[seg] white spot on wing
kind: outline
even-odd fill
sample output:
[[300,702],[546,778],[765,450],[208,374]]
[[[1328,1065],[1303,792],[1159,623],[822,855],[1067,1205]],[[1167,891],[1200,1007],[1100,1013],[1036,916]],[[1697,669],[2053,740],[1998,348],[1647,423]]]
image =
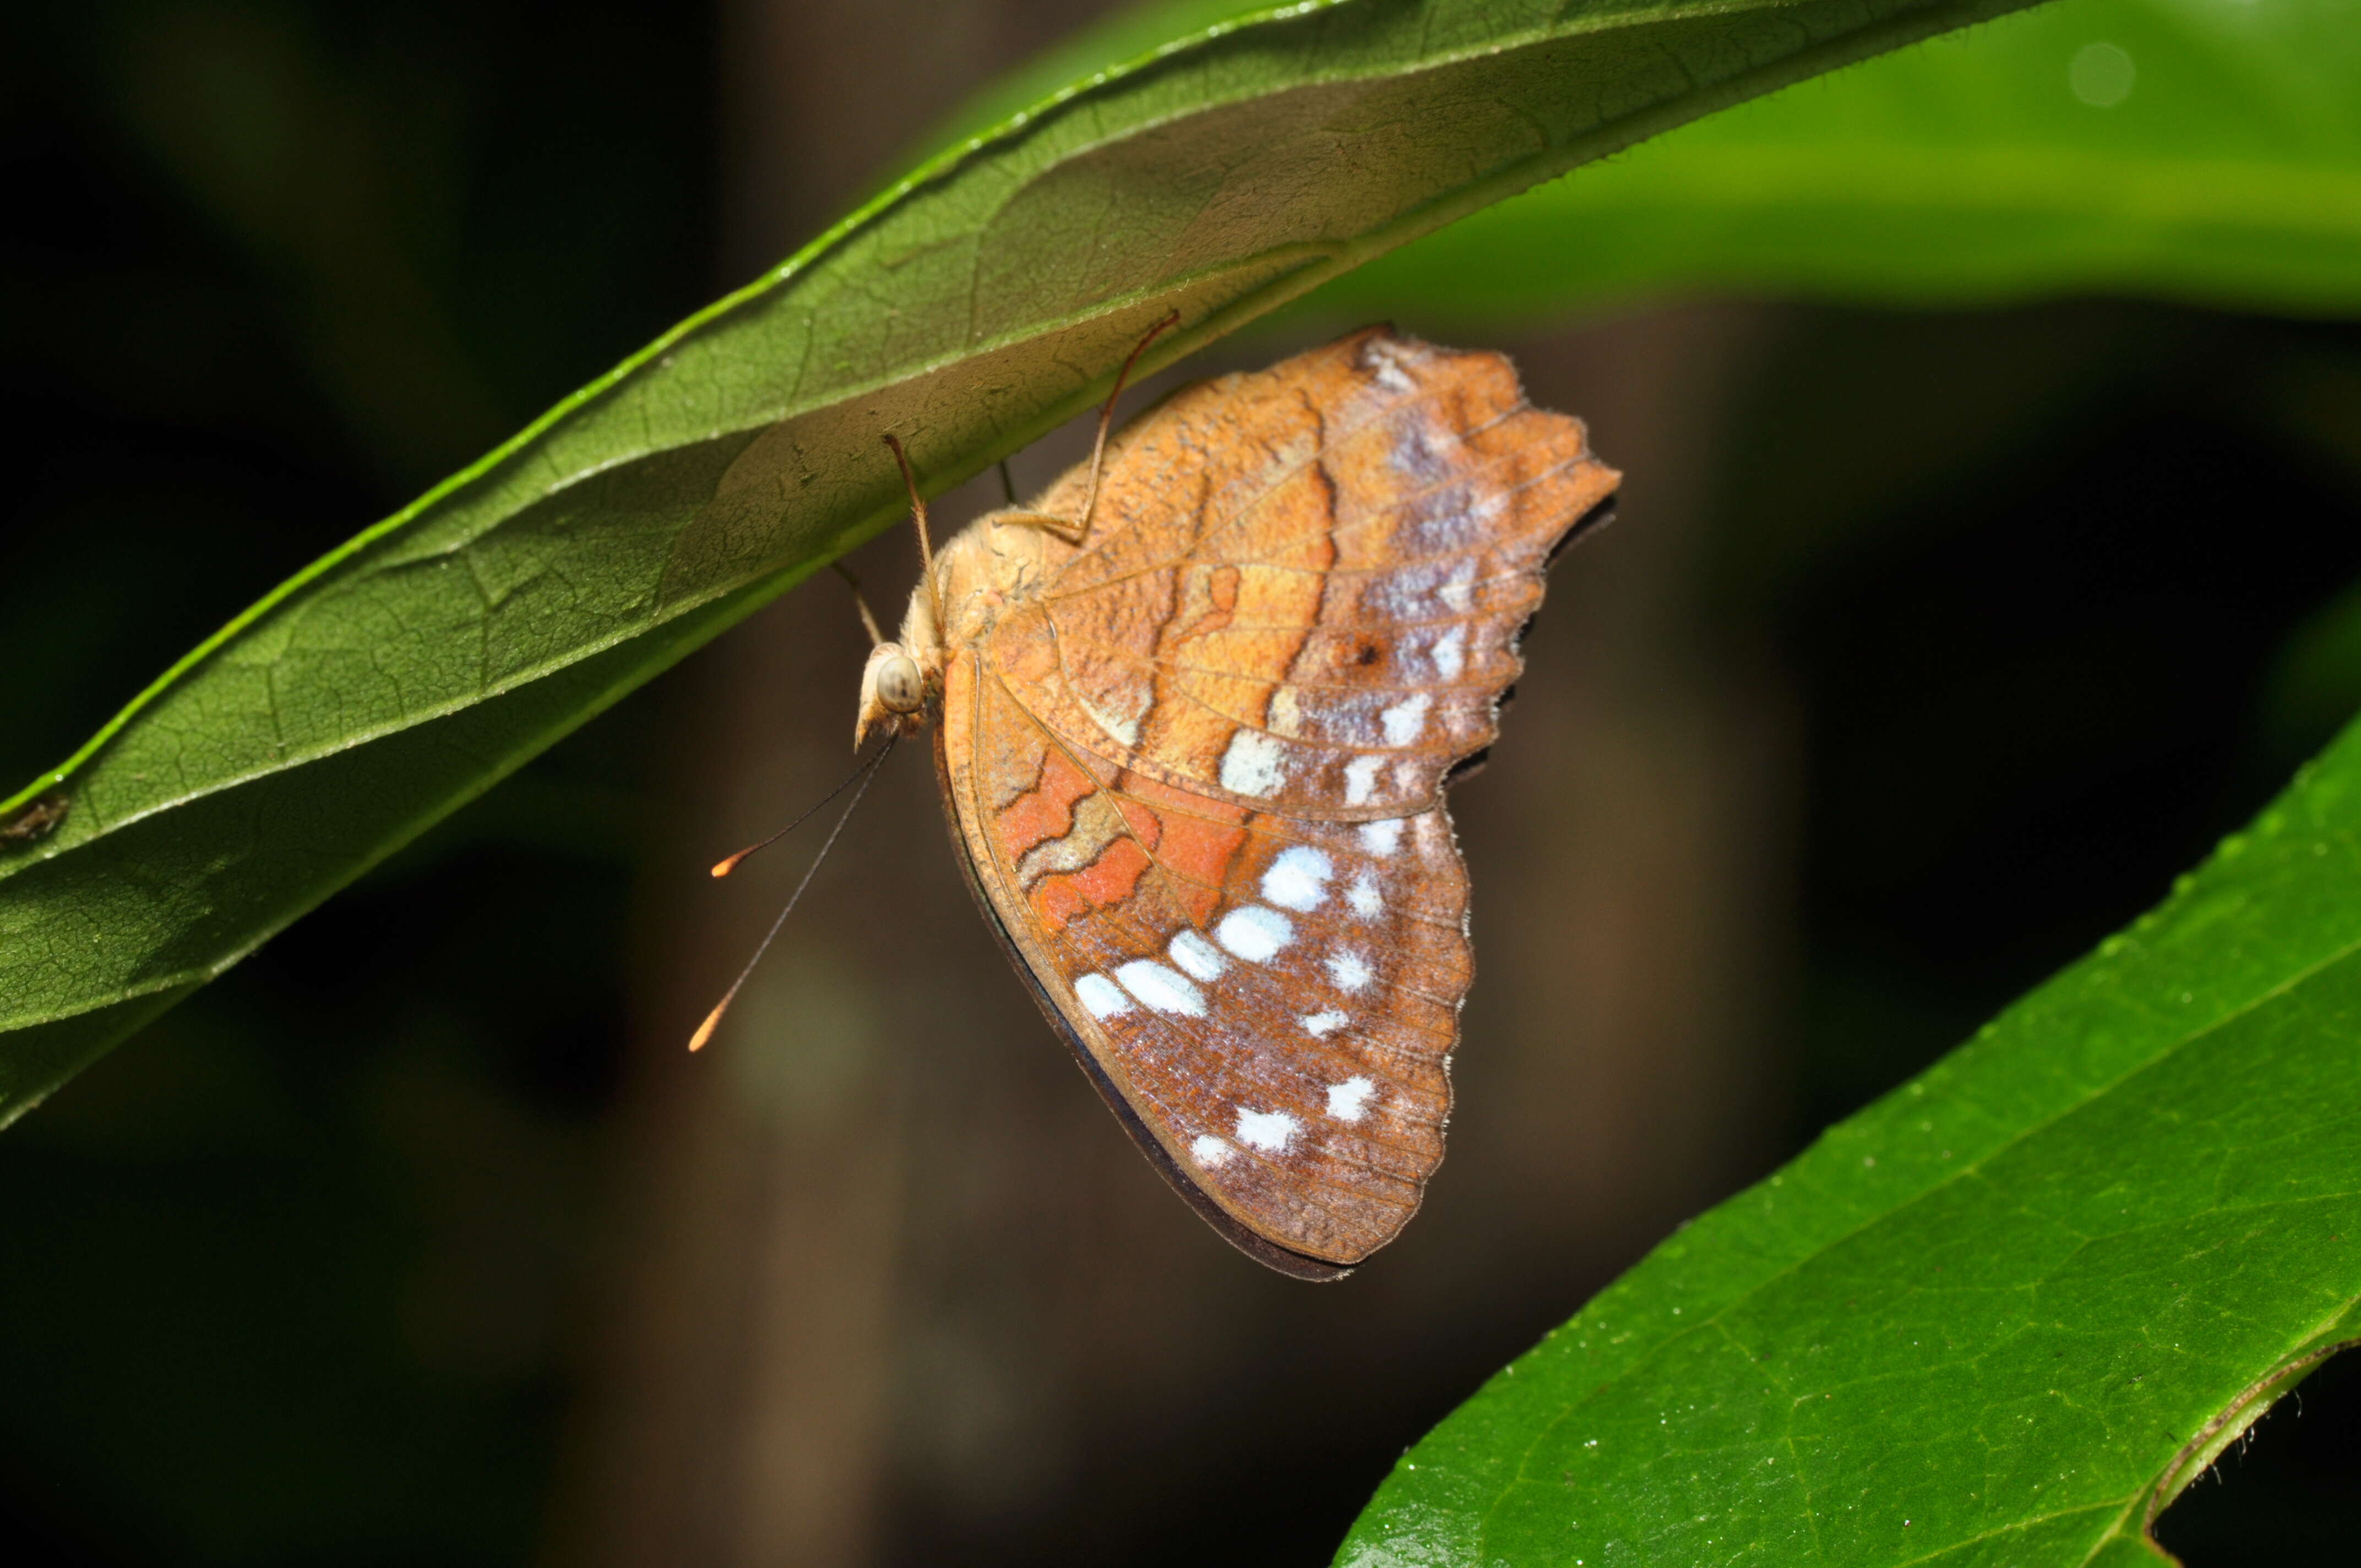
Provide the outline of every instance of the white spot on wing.
[[1365,805],[1372,796],[1377,775],[1385,762],[1381,756],[1370,754],[1356,757],[1347,763],[1344,771],[1346,789],[1347,805]]
[[1373,977],[1373,971],[1362,954],[1351,949],[1339,949],[1327,959],[1326,968],[1333,982],[1339,990],[1348,994],[1356,994],[1366,988]]
[[1210,981],[1219,977],[1227,969],[1227,963],[1219,951],[1200,933],[1192,929],[1183,929],[1172,938],[1168,948],[1169,954],[1180,969],[1198,981]]
[[1252,962],[1266,962],[1293,940],[1293,925],[1278,912],[1257,905],[1244,905],[1227,914],[1215,927],[1214,937],[1221,946],[1235,956]]
[[1404,824],[1402,819],[1397,818],[1366,823],[1360,826],[1357,835],[1360,845],[1368,853],[1380,857],[1392,856],[1399,848]]
[[1446,680],[1456,680],[1464,666],[1466,627],[1455,627],[1433,645],[1431,655],[1436,671]]
[[1473,605],[1471,588],[1477,571],[1477,562],[1471,557],[1461,561],[1438,590],[1438,597],[1446,607],[1455,611],[1464,613]]
[[1317,1037],[1323,1037],[1346,1025],[1350,1019],[1345,1013],[1334,1009],[1328,1009],[1318,1013],[1302,1016],[1300,1021],[1307,1032]]
[[1426,715],[1433,703],[1432,696],[1424,692],[1418,692],[1383,711],[1380,716],[1387,745],[1398,748],[1407,746],[1417,738],[1423,728]]
[[1334,871],[1328,856],[1318,849],[1304,845],[1294,845],[1282,851],[1263,874],[1260,885],[1262,895],[1272,904],[1306,913],[1320,906],[1326,897],[1325,884]]
[[1270,731],[1279,735],[1293,737],[1301,735],[1302,713],[1299,693],[1294,686],[1279,686],[1274,693],[1269,702],[1266,722]]
[[[1191,1153],[1200,1166],[1206,1168],[1216,1168],[1227,1162],[1235,1151],[1226,1141],[1209,1134],[1197,1136],[1191,1145]],[[1335,1091],[1331,1090],[1331,1100],[1333,1104]]]
[[1237,1140],[1267,1155],[1285,1152],[1300,1125],[1294,1117],[1283,1112],[1256,1112],[1240,1107],[1236,1125]]
[[1219,774],[1223,787],[1236,794],[1264,799],[1277,793],[1287,780],[1281,744],[1261,731],[1242,728],[1235,731],[1221,762]]
[[1359,873],[1347,890],[1346,902],[1355,914],[1364,919],[1373,918],[1381,912],[1383,905],[1372,873],[1365,869]]
[[1126,715],[1101,707],[1087,696],[1078,691],[1075,695],[1094,721],[1126,748],[1137,749],[1141,733],[1141,718],[1152,700],[1145,690],[1117,695],[1129,697],[1134,710]]
[[1103,974],[1085,974],[1075,981],[1074,989],[1082,1004],[1094,1017],[1103,1019],[1131,1011],[1132,1000],[1113,981]]
[[1153,960],[1138,959],[1125,964],[1115,970],[1115,977],[1124,989],[1148,1006],[1160,1013],[1202,1016],[1205,1011],[1203,996],[1186,977]]
[[1327,1089],[1327,1109],[1329,1115],[1338,1120],[1349,1123],[1359,1121],[1364,1113],[1367,1102],[1375,1092],[1375,1085],[1367,1078],[1356,1075]]

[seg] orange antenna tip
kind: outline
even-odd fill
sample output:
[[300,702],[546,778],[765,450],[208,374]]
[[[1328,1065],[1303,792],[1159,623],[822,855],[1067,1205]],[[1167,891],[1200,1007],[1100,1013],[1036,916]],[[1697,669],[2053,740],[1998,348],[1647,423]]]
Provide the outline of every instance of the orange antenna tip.
[[[862,801],[884,758],[892,753],[895,738],[891,738],[829,797],[858,781],[859,787],[797,885],[725,994],[692,1036],[687,1049],[697,1053],[710,1040],[725,1013],[778,934]],[[763,846],[758,843],[713,866],[711,875],[724,876],[736,862]],[[763,844],[774,841],[781,835],[775,834]]]
[[730,875],[744,860],[785,837],[848,787],[864,777],[883,757],[882,751],[863,762],[826,795],[782,828],[753,844],[740,850],[709,868],[709,876],[718,879]]

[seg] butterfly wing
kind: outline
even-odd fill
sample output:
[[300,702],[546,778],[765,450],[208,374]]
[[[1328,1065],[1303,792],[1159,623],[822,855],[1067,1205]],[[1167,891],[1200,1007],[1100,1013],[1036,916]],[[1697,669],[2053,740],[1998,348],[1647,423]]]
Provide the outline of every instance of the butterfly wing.
[[[1440,796],[1449,769],[1489,742],[1551,551],[1610,495],[1617,477],[1589,455],[1579,422],[1531,409],[1503,357],[1448,352],[1374,329],[1270,369],[1185,389],[1118,438],[1086,545],[1054,556],[1043,587],[1015,593],[987,635],[952,655],[938,749],[947,802],[978,899],[1092,1076],[1159,1169],[1229,1239],[1275,1268],[1331,1278],[1399,1234],[1442,1157],[1456,1015],[1473,970],[1465,927],[1466,878]],[[1082,481],[1069,475],[1040,510],[1072,516]]]
[[953,827],[978,901],[1050,1017],[1153,1164],[1229,1240],[1269,1266],[1306,1278],[1332,1278],[1400,1233],[1442,1156],[1456,1011],[1471,976],[1464,869],[1442,809],[1358,824],[1283,816],[1190,793],[1068,746],[1028,711],[972,650],[950,661],[936,756]]
[[[1115,445],[1088,543],[1060,563],[1042,591],[1002,616],[990,640],[994,663],[1020,703],[1074,747],[1197,794],[1290,814],[1356,819],[1392,817],[1434,804],[1448,769],[1493,740],[1499,696],[1521,667],[1515,640],[1543,598],[1543,571],[1553,551],[1610,496],[1619,477],[1590,455],[1580,422],[1529,406],[1504,356],[1444,350],[1376,327],[1268,370],[1193,386],[1130,427]],[[1069,476],[1039,510],[1080,510],[1080,478]]]

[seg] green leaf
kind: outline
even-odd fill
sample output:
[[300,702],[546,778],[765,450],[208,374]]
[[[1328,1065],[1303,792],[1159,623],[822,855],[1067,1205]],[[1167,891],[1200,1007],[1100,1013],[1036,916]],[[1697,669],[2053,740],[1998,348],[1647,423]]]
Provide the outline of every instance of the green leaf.
[[2345,0],[2064,0],[1959,36],[1877,60],[1679,130],[1631,154],[1502,204],[1332,286],[1322,303],[1344,312],[1420,311],[1492,320],[1681,289],[1753,291],[1916,304],[1983,302],[2092,290],[2304,313],[2361,311],[2361,32]]
[[1831,1131],[1791,1166],[1686,1227],[1493,1381],[1402,1458],[1338,1554],[1350,1565],[1713,1563],[2012,1565],[2155,1563],[2145,1524],[2297,1378],[2361,1332],[2361,1102],[2354,1090],[2361,988],[2361,729],[2357,725],[2160,907],[2020,1002],[1929,1073]]
[[567,730],[858,540],[894,521],[901,503],[880,435],[898,431],[933,485],[953,483],[1101,399],[1116,363],[1167,310],[1183,318],[1150,357],[1162,363],[1369,258],[1507,194],[1755,93],[2009,8],[2018,0],[1717,0],[1717,4],[1314,1],[1210,27],[1062,92],[930,162],[761,281],[670,334],[478,464],[295,577],[166,674],[64,767],[0,806],[0,819],[46,797],[71,809],[44,837],[26,827],[0,868],[0,1121],[18,1113],[80,1064]]

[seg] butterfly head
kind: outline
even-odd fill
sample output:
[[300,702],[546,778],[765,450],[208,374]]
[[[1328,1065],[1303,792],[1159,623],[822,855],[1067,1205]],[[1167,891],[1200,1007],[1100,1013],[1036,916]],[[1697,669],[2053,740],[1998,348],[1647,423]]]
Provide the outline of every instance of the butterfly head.
[[873,646],[862,675],[855,740],[857,750],[874,728],[897,735],[913,735],[939,716],[942,684],[939,668],[930,674],[917,656],[900,643],[889,641]]

